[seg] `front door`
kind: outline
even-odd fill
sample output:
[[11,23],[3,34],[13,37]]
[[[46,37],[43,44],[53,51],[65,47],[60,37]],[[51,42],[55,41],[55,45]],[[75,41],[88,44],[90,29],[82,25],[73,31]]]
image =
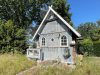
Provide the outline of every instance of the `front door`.
[[40,54],[40,60],[43,61],[44,59],[44,53],[41,49]]

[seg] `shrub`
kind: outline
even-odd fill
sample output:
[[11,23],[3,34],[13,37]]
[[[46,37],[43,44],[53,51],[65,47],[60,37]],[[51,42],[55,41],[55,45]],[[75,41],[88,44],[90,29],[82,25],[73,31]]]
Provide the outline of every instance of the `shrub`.
[[85,39],[81,41],[80,44],[80,48],[79,48],[82,53],[83,51],[86,55],[86,52],[88,56],[93,55],[93,43],[91,39]]
[[100,58],[100,41],[94,41],[93,44],[94,51],[93,52],[95,56],[99,56]]

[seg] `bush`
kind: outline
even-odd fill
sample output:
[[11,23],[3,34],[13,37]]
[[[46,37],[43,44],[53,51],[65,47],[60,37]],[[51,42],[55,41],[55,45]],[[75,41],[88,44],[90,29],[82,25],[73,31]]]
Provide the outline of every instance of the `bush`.
[[91,39],[85,39],[81,41],[79,45],[80,47],[79,46],[80,51],[88,55],[88,56],[93,55],[93,43]]
[[93,44],[94,51],[93,52],[95,56],[99,56],[100,58],[100,41],[94,41]]

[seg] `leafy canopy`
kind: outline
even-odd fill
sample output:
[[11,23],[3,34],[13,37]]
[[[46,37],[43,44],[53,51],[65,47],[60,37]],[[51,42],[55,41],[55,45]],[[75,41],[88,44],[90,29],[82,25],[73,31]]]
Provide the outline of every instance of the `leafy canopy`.
[[71,14],[70,10],[70,6],[67,1],[68,0],[52,0],[52,4],[54,9],[66,20],[69,24],[73,25],[71,19],[72,14]]
[[14,23],[10,20],[6,21],[8,22],[2,22],[4,21],[0,20],[0,51],[1,53],[10,52],[15,52],[13,51],[18,50],[22,52],[25,51],[22,49],[25,49],[25,34],[24,36],[25,32],[24,34],[25,30],[21,28],[17,28],[16,24],[15,26]]
[[48,1],[46,0],[0,0],[0,18],[7,21],[7,20],[11,19],[14,23],[16,25],[22,28],[27,28],[32,22],[33,21],[40,22],[41,19],[40,14],[40,10],[43,6],[43,4],[44,4]]
[[100,56],[99,53],[100,55],[100,47],[99,49],[100,43],[100,20],[95,23],[91,22],[87,22],[83,24],[80,24],[79,28],[78,26],[78,30],[81,34],[84,40],[80,41],[79,42],[78,44],[81,49],[79,50],[83,50],[83,51],[88,53],[88,55]]
[[88,23],[80,24],[80,27],[79,25],[78,30],[84,38],[90,38],[95,41],[95,40],[99,40],[100,38],[100,28],[98,24],[90,22],[86,22]]

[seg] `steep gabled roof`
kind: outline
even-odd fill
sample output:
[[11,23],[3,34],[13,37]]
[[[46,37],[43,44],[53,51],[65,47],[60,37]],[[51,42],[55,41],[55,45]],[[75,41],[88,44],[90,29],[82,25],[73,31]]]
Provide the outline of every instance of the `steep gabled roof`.
[[49,9],[46,14],[40,25],[34,35],[32,39],[33,41],[34,39],[38,33],[40,29],[45,21],[51,10],[64,24],[68,27],[68,28],[72,30],[72,31],[77,37],[81,37],[81,35],[70,25],[58,14],[55,10],[54,11],[52,7],[49,7]]

